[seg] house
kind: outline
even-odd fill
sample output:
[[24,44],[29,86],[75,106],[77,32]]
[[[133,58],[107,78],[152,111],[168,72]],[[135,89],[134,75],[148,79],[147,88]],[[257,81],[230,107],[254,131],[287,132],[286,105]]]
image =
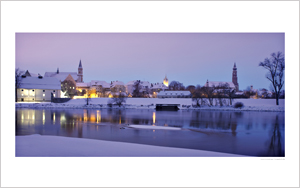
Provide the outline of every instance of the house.
[[226,86],[232,89],[236,92],[240,91],[239,90],[239,87],[237,73],[236,63],[234,63],[234,65],[232,75],[232,82],[226,82],[208,81],[208,79],[204,86],[207,87],[220,87],[225,85],[226,83]]
[[81,60],[80,60],[78,68],[78,73],[76,72],[59,72],[59,67],[56,72],[45,72],[44,77],[52,77],[57,79],[61,82],[65,81],[65,80],[69,75],[72,76],[72,77],[75,81],[79,83],[83,83],[83,70]]
[[51,93],[53,93],[53,96],[59,98],[61,95],[61,84],[56,78],[46,77],[38,76],[40,77],[32,77],[22,76],[21,83],[18,89],[17,90],[17,101],[20,102],[50,102],[51,100]]
[[140,88],[139,92],[146,94],[149,94],[150,92],[151,84],[147,81],[134,80],[129,82],[125,85],[127,95],[132,95],[135,88],[134,87],[135,83],[138,82],[140,83]]
[[190,98],[191,96],[191,92],[189,91],[159,91],[161,92],[157,93],[157,98]]

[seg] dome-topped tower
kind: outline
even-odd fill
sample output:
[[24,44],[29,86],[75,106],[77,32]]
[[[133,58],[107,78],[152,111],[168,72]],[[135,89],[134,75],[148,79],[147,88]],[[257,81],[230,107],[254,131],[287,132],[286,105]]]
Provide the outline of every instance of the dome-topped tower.
[[166,75],[163,81],[163,83],[167,88],[169,84],[168,81],[167,76]]

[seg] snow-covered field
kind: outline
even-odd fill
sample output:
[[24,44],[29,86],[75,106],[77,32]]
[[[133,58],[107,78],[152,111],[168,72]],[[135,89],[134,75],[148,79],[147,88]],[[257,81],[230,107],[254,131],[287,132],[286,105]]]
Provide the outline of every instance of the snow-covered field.
[[43,136],[35,134],[35,135],[20,136],[16,136],[16,156],[19,157],[244,157],[246,156],[231,154],[199,150],[166,147],[146,145],[139,144],[118,142],[97,140],[78,138],[63,137],[55,136]]
[[[121,108],[154,109],[156,104],[180,104],[180,109],[184,110],[189,109],[197,110],[201,109],[210,110],[225,110],[248,111],[285,111],[285,99],[279,99],[279,104],[277,107],[276,104],[275,99],[235,99],[233,103],[240,102],[244,103],[244,107],[240,109],[236,109],[231,106],[222,106],[224,107],[216,106],[211,107],[207,106],[203,106],[199,108],[193,108],[192,106],[193,102],[191,98],[169,98],[165,99],[157,98],[128,98],[125,105]],[[86,105],[86,99],[73,99],[65,103],[52,103],[48,102],[42,103],[22,103],[20,102],[15,104],[16,108],[98,108],[109,108],[107,105],[109,98],[92,98],[90,101],[90,105]],[[112,107],[115,108],[120,108],[118,107]]]

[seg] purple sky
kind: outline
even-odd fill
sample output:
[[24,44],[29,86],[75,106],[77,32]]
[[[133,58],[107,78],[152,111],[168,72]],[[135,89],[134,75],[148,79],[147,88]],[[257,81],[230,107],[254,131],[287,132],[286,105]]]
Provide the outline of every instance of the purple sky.
[[84,82],[89,82],[92,80],[103,80],[107,82],[118,80],[122,81],[126,84],[129,81],[138,79],[144,81],[148,81],[152,83],[158,82],[162,82],[166,74],[170,82],[174,80],[181,82],[186,86],[199,84],[204,85],[207,79],[210,81],[232,81],[232,70],[234,62],[236,62],[237,68],[238,81],[241,91],[252,84],[255,89],[264,88],[269,89],[270,83],[265,77],[266,70],[258,66],[259,62],[270,56],[271,52],[284,51],[284,33],[200,33],[62,33],[16,33],[16,67],[26,70],[33,73],[44,75],[45,72],[55,72],[59,66],[60,72],[76,72],[81,58],[83,69],[83,78]]

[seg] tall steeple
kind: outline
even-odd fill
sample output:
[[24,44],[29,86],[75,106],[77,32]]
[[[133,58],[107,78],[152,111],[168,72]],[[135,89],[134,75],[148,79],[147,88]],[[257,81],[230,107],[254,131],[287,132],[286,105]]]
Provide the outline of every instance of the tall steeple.
[[239,86],[238,82],[237,73],[236,63],[234,63],[233,71],[232,76],[232,81],[236,88],[236,91],[239,91]]
[[78,77],[77,82],[83,82],[83,70],[81,61],[80,59],[78,70]]

